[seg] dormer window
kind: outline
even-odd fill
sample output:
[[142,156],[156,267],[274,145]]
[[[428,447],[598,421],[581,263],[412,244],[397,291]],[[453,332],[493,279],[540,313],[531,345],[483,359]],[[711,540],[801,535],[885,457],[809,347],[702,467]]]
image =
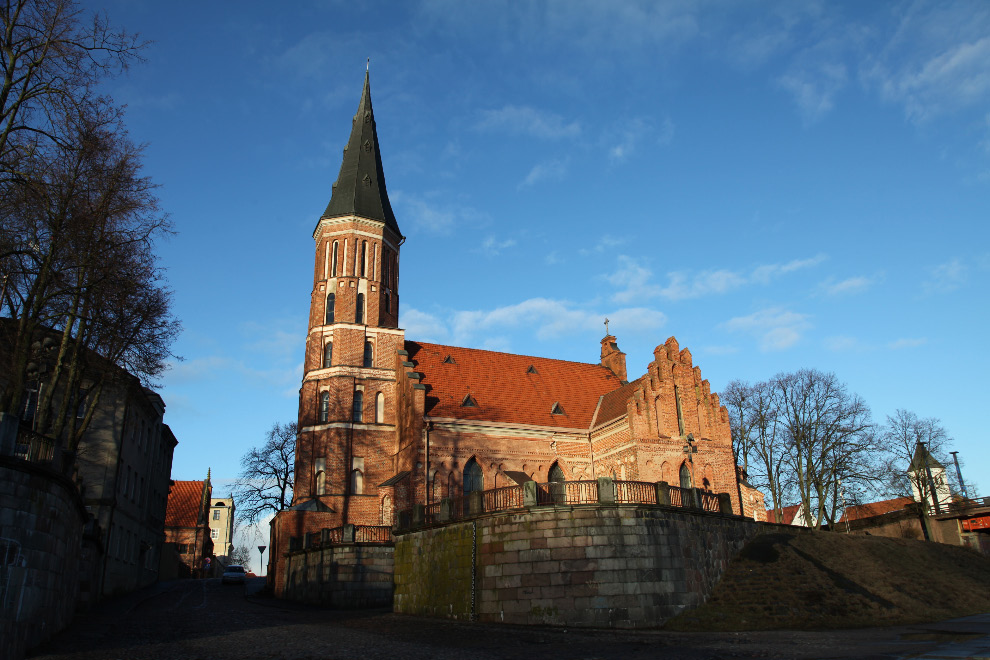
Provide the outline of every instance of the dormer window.
[[538,374],[538,372],[535,366],[531,365],[527,368],[526,373],[529,374]]
[[462,400],[461,407],[477,407],[478,405],[475,399],[469,394]]
[[552,408],[551,414],[558,415],[563,415],[565,414],[559,402],[555,402]]
[[449,355],[448,355],[443,359],[443,364],[456,364],[456,363],[453,357]]

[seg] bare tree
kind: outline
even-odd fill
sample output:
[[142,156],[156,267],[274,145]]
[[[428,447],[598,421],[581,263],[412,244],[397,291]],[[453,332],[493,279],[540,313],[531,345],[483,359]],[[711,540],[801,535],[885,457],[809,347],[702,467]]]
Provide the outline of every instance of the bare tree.
[[955,483],[955,476],[949,466],[951,462],[948,452],[952,444],[952,440],[938,418],[919,418],[914,412],[899,409],[892,415],[888,415],[885,424],[880,431],[880,438],[889,454],[886,474],[887,478],[887,492],[892,495],[911,495],[919,498],[926,510],[932,505],[932,492],[931,483],[927,471],[920,470],[910,471],[919,445],[946,469],[943,476]]
[[234,496],[237,501],[238,516],[243,520],[253,523],[268,513],[277,513],[287,508],[291,502],[292,495],[297,427],[295,421],[285,424],[275,423],[268,433],[264,444],[249,451],[241,459],[241,472],[234,486]]
[[780,424],[786,436],[787,451],[786,458],[808,526],[821,527],[824,522],[833,523],[841,506],[843,486],[872,488],[879,478],[878,461],[882,452],[876,443],[869,409],[861,397],[850,393],[834,374],[805,369],[791,374],[779,374],[770,383]]

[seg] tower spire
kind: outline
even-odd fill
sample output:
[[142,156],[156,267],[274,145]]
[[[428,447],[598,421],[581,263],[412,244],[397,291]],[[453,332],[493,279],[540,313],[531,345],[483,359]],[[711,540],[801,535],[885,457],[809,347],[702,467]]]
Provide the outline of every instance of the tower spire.
[[322,217],[327,218],[353,215],[382,222],[398,236],[402,237],[390,204],[387,193],[370,93],[370,57],[367,64],[365,80],[357,112],[353,119],[350,137],[344,151],[341,168],[333,189],[331,199]]

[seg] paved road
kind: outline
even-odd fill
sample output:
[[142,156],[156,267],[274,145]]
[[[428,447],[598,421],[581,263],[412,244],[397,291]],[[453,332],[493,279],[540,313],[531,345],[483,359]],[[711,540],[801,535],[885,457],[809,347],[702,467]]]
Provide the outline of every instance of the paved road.
[[223,585],[217,580],[170,582],[106,604],[78,620],[33,656],[45,660],[228,660],[283,659],[287,660],[464,658],[545,660],[562,658],[635,660],[649,658],[705,659],[740,658],[941,658],[990,657],[990,615],[914,627],[814,632],[692,633],[594,631],[535,628],[442,621],[398,615],[387,611],[340,612],[297,605],[253,595],[264,580],[245,586]]

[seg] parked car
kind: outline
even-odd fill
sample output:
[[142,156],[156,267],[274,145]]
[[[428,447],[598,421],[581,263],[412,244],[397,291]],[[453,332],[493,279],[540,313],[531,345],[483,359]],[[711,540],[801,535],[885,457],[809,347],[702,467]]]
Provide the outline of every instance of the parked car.
[[244,584],[246,573],[244,567],[240,565],[233,565],[233,564],[226,567],[222,576],[222,583],[225,584],[231,583]]

